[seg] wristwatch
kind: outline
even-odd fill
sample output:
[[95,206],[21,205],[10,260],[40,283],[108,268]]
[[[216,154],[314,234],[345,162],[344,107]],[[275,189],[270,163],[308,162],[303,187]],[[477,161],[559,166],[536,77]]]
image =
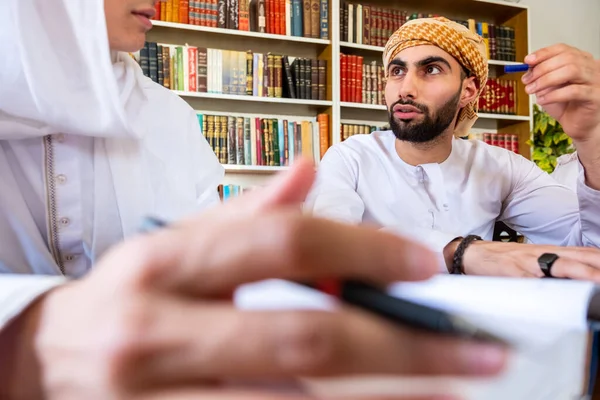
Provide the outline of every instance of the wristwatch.
[[546,277],[553,277],[551,273],[551,269],[553,265],[553,264],[559,257],[558,255],[551,253],[543,253],[538,259],[538,264]]

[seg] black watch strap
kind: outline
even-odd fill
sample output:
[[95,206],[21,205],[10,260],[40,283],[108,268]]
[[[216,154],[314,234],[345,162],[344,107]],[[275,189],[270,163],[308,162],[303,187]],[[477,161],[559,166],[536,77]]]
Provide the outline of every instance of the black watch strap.
[[484,240],[480,236],[474,235],[469,235],[462,239],[457,248],[454,254],[453,261],[452,269],[450,273],[453,274],[465,274],[464,269],[463,260],[463,256],[468,246],[473,242],[479,240]]

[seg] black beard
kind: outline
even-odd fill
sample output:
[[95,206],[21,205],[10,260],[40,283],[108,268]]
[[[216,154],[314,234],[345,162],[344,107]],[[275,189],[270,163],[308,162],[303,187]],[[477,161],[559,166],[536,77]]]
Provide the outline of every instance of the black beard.
[[[398,140],[416,143],[424,143],[432,141],[442,134],[450,125],[453,121],[457,111],[461,93],[460,89],[453,97],[442,106],[434,116],[432,116],[427,106],[416,103],[411,100],[400,100],[392,105],[389,110],[389,120],[391,129]],[[420,124],[410,120],[395,119],[393,109],[395,105],[410,105],[419,109],[424,114],[424,120]]]

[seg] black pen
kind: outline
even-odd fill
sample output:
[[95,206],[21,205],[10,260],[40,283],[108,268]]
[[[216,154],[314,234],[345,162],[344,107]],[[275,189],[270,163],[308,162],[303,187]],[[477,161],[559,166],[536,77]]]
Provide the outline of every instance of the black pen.
[[[442,334],[474,340],[504,344],[508,344],[505,340],[485,330],[480,328],[463,318],[438,309],[387,294],[385,291],[369,284],[352,280],[340,280],[331,279],[317,281],[312,283],[300,282],[294,282],[333,296],[350,305],[358,307],[399,325],[422,330],[428,332]],[[167,226],[166,222],[154,217],[146,217],[140,228],[141,232],[149,233]]]
[[302,284],[338,298],[343,302],[357,307],[375,314],[397,324],[429,332],[449,335],[474,340],[507,344],[505,340],[475,325],[461,317],[442,310],[390,295],[383,290],[364,282],[349,280],[336,282],[335,280],[327,280],[311,284],[302,283]]

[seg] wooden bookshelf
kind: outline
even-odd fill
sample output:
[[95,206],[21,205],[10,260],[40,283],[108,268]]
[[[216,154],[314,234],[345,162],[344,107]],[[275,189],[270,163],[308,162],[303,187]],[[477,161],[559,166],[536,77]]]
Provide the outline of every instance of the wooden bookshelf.
[[[154,28],[148,34],[148,41],[178,45],[189,45],[208,48],[238,51],[250,50],[257,53],[272,53],[323,60],[327,61],[327,100],[310,100],[189,92],[175,92],[196,109],[206,112],[255,115],[264,114],[285,118],[290,116],[305,117],[315,117],[319,113],[328,113],[330,126],[329,139],[331,145],[341,142],[341,123],[373,125],[385,125],[388,120],[387,108],[382,105],[341,102],[341,81],[340,53],[364,56],[365,60],[381,60],[383,47],[342,41],[340,14],[339,10],[342,0],[329,0],[329,39],[321,39],[226,29],[159,21],[153,21]],[[517,64],[529,53],[529,9],[525,5],[499,0],[400,0],[393,2],[386,0],[360,0],[354,3],[403,10],[410,14],[417,12],[443,15],[452,19],[473,19],[515,28],[516,61],[489,60],[490,77],[517,81],[516,115],[480,113],[475,129],[506,133],[515,133],[519,135],[520,153],[529,158],[532,151],[526,143],[530,138],[533,122],[532,99],[526,93],[520,81],[521,74],[504,74],[503,66]],[[226,165],[226,181],[262,182],[270,174],[283,171],[285,167],[234,166]]]

